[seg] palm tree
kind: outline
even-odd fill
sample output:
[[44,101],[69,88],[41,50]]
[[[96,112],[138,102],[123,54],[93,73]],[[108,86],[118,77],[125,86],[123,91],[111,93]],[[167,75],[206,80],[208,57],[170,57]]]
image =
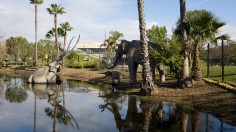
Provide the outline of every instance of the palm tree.
[[73,27],[70,26],[69,22],[64,22],[66,23],[61,23],[60,25],[62,30],[63,30],[62,36],[64,36],[64,47],[63,47],[65,51],[66,46],[66,43],[67,31],[69,31],[73,30]]
[[[70,25],[69,22],[64,22],[66,23],[62,23],[60,24],[62,32],[62,36],[64,36],[64,47],[63,48],[65,52],[66,44],[67,31],[71,31],[73,29]],[[63,57],[62,64],[63,66],[64,64],[64,59]]]
[[141,46],[141,57],[143,69],[142,68],[143,79],[142,86],[140,92],[143,95],[152,95],[156,94],[158,90],[157,91],[157,86],[155,85],[153,80],[152,75],[150,72],[150,66],[149,59],[148,46],[146,32],[146,24],[144,14],[144,0],[137,0],[138,4],[139,23],[140,36]]
[[55,36],[56,50],[56,57],[58,57],[59,53],[58,38],[58,33],[57,28],[58,30],[57,25],[57,14],[64,14],[65,13],[64,9],[65,8],[60,6],[60,5],[55,4],[51,4],[50,8],[47,8],[47,12],[48,10],[49,14],[54,15],[54,19],[55,31]]
[[106,51],[109,52],[114,52],[117,48],[118,45],[123,37],[123,34],[117,31],[110,31],[109,35],[110,33],[110,35],[108,39],[106,39],[104,43],[99,46],[101,47],[103,46],[106,47]]
[[43,0],[30,0],[30,4],[35,4],[35,61],[34,65],[38,64],[37,63],[37,18],[38,8],[38,4],[42,4],[43,2]]
[[189,38],[193,44],[194,48],[194,56],[193,65],[192,69],[194,73],[194,79],[197,80],[201,80],[202,75],[201,73],[201,69],[199,55],[199,46],[205,42],[207,42],[211,41],[211,42],[215,41],[216,37],[216,36],[219,32],[219,28],[220,28],[225,25],[225,22],[222,21],[216,17],[210,12],[206,10],[194,10],[196,11],[191,11],[187,12],[187,16],[188,22],[190,26],[190,34]]
[[[47,39],[52,39],[50,38],[55,37],[55,28],[53,28],[47,32],[45,36]],[[63,29],[59,27],[60,28],[57,28],[58,33],[58,37],[64,36],[63,35],[64,32]]]
[[186,7],[185,2],[187,0],[180,0],[180,27],[181,37],[183,45],[182,56],[183,54],[184,61],[182,67],[182,69],[180,71],[180,77],[179,79],[181,80],[178,80],[179,84],[177,84],[181,87],[187,87],[191,85],[185,85],[183,84],[187,84],[187,80],[189,79],[187,79],[189,76],[189,61],[188,57],[189,55],[187,47],[188,43],[187,27],[186,12]]

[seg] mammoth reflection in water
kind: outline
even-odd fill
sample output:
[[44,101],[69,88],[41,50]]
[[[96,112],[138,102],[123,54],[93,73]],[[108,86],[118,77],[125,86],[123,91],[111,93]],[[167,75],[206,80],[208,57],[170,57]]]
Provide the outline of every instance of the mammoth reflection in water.
[[[110,111],[113,115],[116,123],[116,125],[119,131],[158,131],[156,130],[165,131],[185,131],[183,132],[191,131],[196,132],[199,128],[199,112],[187,110],[188,112],[181,106],[176,106],[176,105],[160,101],[161,102],[154,102],[146,99],[140,98],[134,95],[127,96],[113,90],[108,94],[101,95],[98,97],[104,98],[104,104],[98,105],[102,112],[106,110]],[[128,97],[128,108],[124,118],[120,113],[122,109],[119,104],[119,99],[123,96]]]
[[[54,108],[49,107],[45,107],[45,111],[46,115],[54,119],[53,126],[53,131],[57,130],[56,129],[56,119],[57,119],[59,123],[63,123],[64,125],[68,125],[68,123],[72,126],[74,126],[74,124],[79,131],[79,127],[78,124],[76,120],[70,112],[66,109],[65,105],[65,101],[63,85],[62,86],[55,84],[28,84],[29,88],[34,92],[35,96],[36,96],[41,99],[47,99],[48,103],[52,105],[53,107]],[[62,99],[61,101],[59,97],[60,93],[62,93],[63,94]],[[60,104],[63,99],[63,103],[62,105]],[[36,101],[35,102],[36,104]],[[36,105],[35,106],[36,108]]]

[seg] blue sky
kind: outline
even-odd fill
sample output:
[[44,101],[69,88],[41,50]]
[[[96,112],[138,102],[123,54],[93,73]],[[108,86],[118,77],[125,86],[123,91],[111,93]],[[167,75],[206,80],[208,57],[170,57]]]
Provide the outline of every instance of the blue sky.
[[[74,29],[73,31],[68,33],[68,41],[72,36],[80,34],[81,36],[81,41],[92,42],[90,41],[100,42],[104,41],[105,35],[108,36],[109,31],[115,30],[124,33],[124,39],[130,40],[139,39],[138,19],[137,0],[45,0],[43,4],[39,5],[38,18],[38,39],[44,39],[45,33],[53,27],[53,16],[48,14],[46,10],[50,5],[52,3],[62,4],[61,6],[65,7],[66,14],[60,15],[58,17],[58,24],[68,21]],[[14,36],[21,36],[26,37],[29,41],[34,42],[34,5],[30,5],[28,0],[0,0],[0,36],[7,38]],[[219,18],[228,24],[221,29],[222,33],[226,33],[230,35],[233,40],[236,40],[236,15],[234,14],[236,11],[236,0],[186,0],[186,5],[187,11],[192,10],[206,9],[213,12]],[[166,26],[168,30],[168,34],[171,35],[171,29],[175,27],[175,23],[179,17],[179,0],[145,0],[145,14],[147,26],[147,29],[153,25]]]

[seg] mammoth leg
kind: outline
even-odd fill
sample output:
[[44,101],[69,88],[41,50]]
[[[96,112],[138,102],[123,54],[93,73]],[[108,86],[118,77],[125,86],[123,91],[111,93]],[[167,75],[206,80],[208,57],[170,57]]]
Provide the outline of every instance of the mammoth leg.
[[165,76],[164,67],[161,63],[160,66],[159,64],[157,68],[159,73],[160,82],[165,82]]
[[156,70],[155,72],[155,67],[153,66],[149,67],[151,68],[151,72],[153,81],[155,82],[156,77],[155,76]]
[[150,61],[150,73],[151,71],[153,81],[155,82],[156,76],[155,78],[156,69],[155,71],[156,67],[153,61]]
[[30,77],[28,79],[27,83],[33,83],[33,79],[32,81],[33,77],[31,74]]
[[136,83],[136,79],[137,73],[138,64],[137,63],[133,63],[129,65],[129,73],[130,79],[129,83],[131,84]]

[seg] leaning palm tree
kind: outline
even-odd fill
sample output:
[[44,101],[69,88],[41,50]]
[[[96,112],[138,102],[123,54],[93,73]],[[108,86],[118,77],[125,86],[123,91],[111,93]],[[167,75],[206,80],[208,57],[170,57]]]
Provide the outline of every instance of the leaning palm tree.
[[180,71],[180,77],[178,81],[179,83],[178,85],[181,87],[189,87],[190,85],[187,81],[189,77],[189,62],[188,55],[189,57],[188,46],[188,40],[187,29],[187,25],[186,8],[186,4],[185,6],[186,0],[180,0],[180,28],[181,38],[183,46],[183,50],[182,50],[183,52],[182,53],[184,60],[182,67]]
[[157,87],[154,82],[152,76],[152,74],[150,72],[150,66],[149,59],[148,46],[146,32],[146,25],[144,13],[144,0],[137,0],[138,4],[139,23],[140,36],[141,46],[141,57],[142,63],[143,69],[142,67],[143,80],[140,92],[143,95],[153,95],[157,93],[158,92]]
[[42,4],[43,2],[43,0],[30,0],[30,4],[35,4],[35,60],[34,65],[38,64],[37,63],[37,20],[38,8],[38,4]]
[[65,8],[60,6],[60,5],[55,4],[51,4],[50,8],[47,8],[47,12],[48,10],[49,14],[54,15],[54,19],[55,31],[55,43],[56,43],[55,47],[56,51],[55,49],[56,53],[55,51],[56,54],[56,57],[58,57],[59,53],[58,38],[57,23],[57,14],[64,14],[65,13],[64,9]]
[[201,69],[199,55],[199,47],[200,45],[210,41],[212,42],[215,41],[216,36],[219,32],[219,29],[226,24],[222,21],[221,20],[214,16],[214,14],[209,11],[205,10],[194,10],[196,11],[191,11],[187,12],[187,17],[190,28],[190,35],[189,37],[194,47],[194,56],[193,65],[192,69],[194,73],[194,79],[197,80],[201,80],[202,75],[201,73]]

